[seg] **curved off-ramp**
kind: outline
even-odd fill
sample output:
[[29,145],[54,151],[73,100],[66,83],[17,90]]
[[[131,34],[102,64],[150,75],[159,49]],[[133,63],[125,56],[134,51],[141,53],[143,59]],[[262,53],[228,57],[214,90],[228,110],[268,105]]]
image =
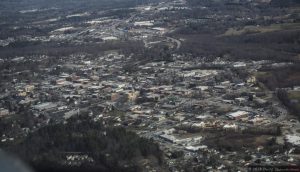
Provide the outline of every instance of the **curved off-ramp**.
[[168,41],[170,41],[176,44],[176,50],[180,49],[181,45],[181,41],[177,39],[170,37],[166,37]]

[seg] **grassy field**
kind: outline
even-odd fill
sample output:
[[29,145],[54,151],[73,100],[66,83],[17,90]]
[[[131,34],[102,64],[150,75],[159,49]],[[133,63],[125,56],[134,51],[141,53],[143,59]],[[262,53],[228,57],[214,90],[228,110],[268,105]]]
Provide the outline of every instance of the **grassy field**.
[[271,73],[267,72],[256,72],[255,75],[256,78],[262,77],[265,78],[266,77],[270,77],[271,75]]
[[219,36],[234,36],[248,34],[263,33],[276,31],[285,30],[300,30],[300,23],[285,23],[283,24],[273,24],[269,26],[255,26],[253,25],[249,26],[245,26],[245,27],[241,29],[235,28],[230,28],[223,34]]
[[288,94],[289,99],[292,100],[298,100],[298,103],[294,106],[298,109],[300,109],[300,91],[290,91]]
[[300,100],[300,91],[290,91],[289,94],[289,98],[292,99]]

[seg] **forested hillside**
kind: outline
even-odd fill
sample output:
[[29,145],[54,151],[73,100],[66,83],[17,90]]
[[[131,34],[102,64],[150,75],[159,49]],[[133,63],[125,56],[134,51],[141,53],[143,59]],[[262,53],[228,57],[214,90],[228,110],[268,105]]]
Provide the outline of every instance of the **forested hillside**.
[[[31,134],[23,140],[19,140],[18,144],[7,147],[3,145],[4,149],[16,154],[33,167],[37,171],[45,172],[46,171],[64,171],[69,170],[88,171],[92,171],[96,170],[101,171],[141,171],[142,167],[141,162],[151,158],[151,163],[157,167],[162,166],[162,153],[159,148],[158,145],[149,140],[138,137],[135,133],[127,131],[122,128],[116,128],[106,127],[100,122],[91,122],[90,118],[82,117],[72,119],[66,124],[60,124],[52,125],[42,128]],[[82,158],[72,160],[66,158],[72,156],[78,156]]]

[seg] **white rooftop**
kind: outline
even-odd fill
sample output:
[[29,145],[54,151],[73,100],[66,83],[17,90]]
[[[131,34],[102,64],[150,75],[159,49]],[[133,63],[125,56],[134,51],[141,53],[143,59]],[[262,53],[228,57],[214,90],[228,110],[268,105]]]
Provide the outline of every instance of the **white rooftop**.
[[229,117],[233,117],[234,118],[239,117],[245,115],[249,114],[248,113],[247,111],[238,111],[228,114]]
[[294,135],[286,135],[287,142],[291,143],[291,144],[299,146],[300,144],[300,136]]

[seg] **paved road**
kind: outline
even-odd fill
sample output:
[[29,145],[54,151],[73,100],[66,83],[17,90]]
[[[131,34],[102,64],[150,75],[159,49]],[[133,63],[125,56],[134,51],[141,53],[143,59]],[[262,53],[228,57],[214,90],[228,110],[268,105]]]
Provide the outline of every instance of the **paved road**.
[[169,40],[174,43],[176,44],[176,50],[178,50],[181,46],[181,41],[180,41],[177,39],[169,37],[167,37],[167,40]]

